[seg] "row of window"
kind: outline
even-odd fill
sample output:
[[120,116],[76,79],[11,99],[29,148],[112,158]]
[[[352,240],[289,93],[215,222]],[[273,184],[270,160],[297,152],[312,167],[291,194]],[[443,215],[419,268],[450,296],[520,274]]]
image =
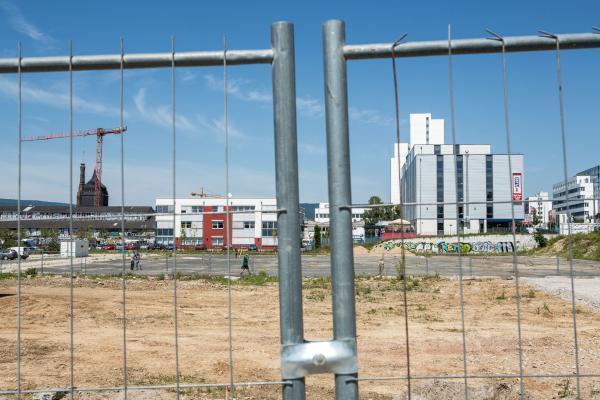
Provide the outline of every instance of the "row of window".
[[[264,221],[262,224],[262,236],[276,236],[277,222],[275,221]],[[156,233],[157,236],[173,236],[173,229],[157,228]],[[220,220],[212,220],[211,225],[212,229],[224,229],[224,221]],[[243,221],[243,229],[255,229],[255,221]],[[188,229],[192,228],[192,221],[183,221],[181,224],[181,228]]]
[[[173,213],[173,205],[156,205],[156,213]],[[255,206],[245,205],[238,206],[231,206],[232,211],[236,212],[253,211],[255,210]],[[191,206],[191,213],[200,213],[204,212],[205,206]],[[223,211],[223,206],[210,206],[210,212],[218,212]],[[187,213],[187,209],[182,207],[181,213]]]
[[[327,213],[316,213],[315,216],[315,218],[329,218],[331,214]],[[363,218],[363,214],[359,213],[352,213],[352,218],[355,219],[361,219]]]

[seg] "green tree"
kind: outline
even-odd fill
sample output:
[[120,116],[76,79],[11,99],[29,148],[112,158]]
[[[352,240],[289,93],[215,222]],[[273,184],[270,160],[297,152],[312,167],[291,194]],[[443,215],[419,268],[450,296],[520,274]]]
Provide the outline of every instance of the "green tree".
[[[384,206],[375,207],[371,208],[364,213],[363,217],[365,221],[365,225],[370,228],[374,227],[378,222],[383,221],[392,221],[401,218],[401,213],[400,206],[396,205]],[[381,198],[378,196],[371,196],[368,201],[369,205],[376,205],[383,204]]]
[[320,248],[321,246],[321,229],[319,225],[315,225],[314,232],[314,236],[315,248]]
[[535,227],[541,223],[541,219],[537,209],[533,208],[532,209],[532,222]]

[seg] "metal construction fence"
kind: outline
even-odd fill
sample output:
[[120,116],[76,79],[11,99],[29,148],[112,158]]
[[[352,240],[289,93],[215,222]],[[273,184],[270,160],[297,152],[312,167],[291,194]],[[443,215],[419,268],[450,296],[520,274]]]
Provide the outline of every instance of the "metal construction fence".
[[[227,127],[227,67],[246,64],[271,64],[275,137],[275,178],[276,178],[277,211],[277,275],[279,276],[280,344],[281,381],[235,382],[233,371],[232,289],[228,279],[227,381],[181,383],[178,314],[178,252],[174,247],[171,258],[165,258],[165,267],[174,278],[172,287],[172,318],[175,349],[174,384],[147,385],[130,385],[128,371],[127,307],[126,301],[128,265],[124,252],[121,260],[122,379],[121,385],[108,387],[82,387],[77,385],[74,336],[76,335],[73,286],[78,267],[81,268],[72,254],[70,259],[69,277],[70,277],[69,325],[70,344],[69,386],[53,389],[68,392],[73,399],[75,394],[85,392],[119,392],[127,399],[129,391],[173,389],[178,399],[183,388],[227,388],[235,396],[235,389],[248,386],[278,385],[285,400],[299,400],[306,397],[306,376],[319,373],[334,373],[336,399],[359,399],[359,381],[401,381],[407,384],[408,399],[412,396],[411,384],[416,380],[462,380],[465,398],[469,397],[468,385],[471,380],[514,378],[519,380],[519,394],[523,400],[527,396],[526,379],[575,377],[577,396],[580,397],[582,378],[600,377],[600,372],[584,373],[580,371],[572,246],[569,240],[568,268],[570,279],[575,374],[571,370],[553,374],[533,374],[524,369],[521,337],[519,266],[515,246],[512,247],[512,277],[514,277],[519,355],[516,373],[473,374],[467,369],[469,352],[466,333],[463,276],[464,268],[472,268],[471,261],[466,265],[460,251],[457,258],[462,335],[462,374],[414,375],[412,369],[407,280],[403,279],[405,373],[399,376],[359,376],[355,306],[355,261],[353,256],[352,207],[360,206],[351,202],[347,62],[362,59],[391,58],[396,83],[396,59],[406,57],[444,56],[448,58],[452,141],[456,146],[453,83],[452,56],[464,54],[500,53],[503,76],[507,153],[511,155],[506,68],[508,52],[555,51],[557,58],[558,95],[560,100],[561,136],[565,183],[568,179],[562,89],[560,51],[569,49],[600,48],[600,35],[598,33],[558,35],[543,32],[541,36],[503,37],[490,32],[492,38],[452,40],[449,29],[447,41],[403,42],[402,39],[388,44],[346,45],[344,22],[334,20],[323,23],[325,113],[329,188],[333,339],[324,341],[306,341],[303,316],[301,242],[299,241],[299,216],[298,160],[297,160],[295,50],[292,23],[278,21],[271,26],[271,47],[263,50],[228,50],[225,42],[223,51],[176,52],[174,38],[171,53],[127,54],[121,42],[121,53],[113,55],[73,56],[72,49],[67,57],[22,57],[19,44],[18,58],[0,59],[0,73],[17,75],[18,118],[18,207],[21,210],[21,177],[22,177],[22,74],[35,72],[68,72],[70,101],[70,193],[73,193],[73,75],[79,71],[120,70],[120,126],[124,126],[124,70],[141,68],[171,68],[172,195],[176,198],[176,70],[181,67],[222,66],[224,71],[225,153],[225,193],[229,193],[229,136]],[[48,391],[45,388],[22,387],[21,364],[22,363],[21,323],[21,261],[17,261],[17,331],[15,387],[1,388],[0,395],[23,395]],[[122,222],[125,216],[125,160],[121,135],[121,192]],[[400,143],[398,93],[395,84],[397,143]],[[456,205],[456,227],[459,226],[458,206],[477,202],[439,202],[434,204]],[[227,275],[231,276],[230,250],[226,252]],[[406,266],[404,242],[401,247],[400,263]],[[515,243],[514,201],[507,202],[513,206],[512,235]],[[429,268],[428,257],[420,261],[421,268]],[[401,210],[418,204],[401,202]],[[457,241],[461,241],[461,230],[457,230]],[[21,235],[20,212],[17,229]],[[124,246],[125,226],[121,225]],[[500,201],[486,201],[482,203],[501,203]],[[173,212],[173,225],[177,215]]]

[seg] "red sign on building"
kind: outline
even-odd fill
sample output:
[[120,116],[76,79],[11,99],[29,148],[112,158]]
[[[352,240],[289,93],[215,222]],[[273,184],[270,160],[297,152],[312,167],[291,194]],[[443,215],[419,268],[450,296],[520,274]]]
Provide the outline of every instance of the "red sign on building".
[[523,199],[522,186],[522,173],[513,173],[512,178],[512,200],[516,201],[520,201]]

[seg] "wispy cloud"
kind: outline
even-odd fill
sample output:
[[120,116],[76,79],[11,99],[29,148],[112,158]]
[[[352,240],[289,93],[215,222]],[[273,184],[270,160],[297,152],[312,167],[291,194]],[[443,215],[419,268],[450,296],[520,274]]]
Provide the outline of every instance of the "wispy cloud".
[[[217,118],[208,118],[202,114],[188,115],[177,112],[176,119],[176,127],[187,133],[194,134],[210,133],[222,140],[224,136],[224,131],[225,125],[223,117]],[[134,103],[138,116],[151,123],[164,127],[172,127],[172,111],[169,105],[162,104],[160,105],[149,106],[146,101],[146,88],[140,88],[134,97]],[[242,139],[246,136],[230,122],[228,125],[228,133],[231,138],[238,139]]]
[[[273,101],[271,92],[265,89],[259,89],[250,87],[253,81],[242,79],[228,79],[227,93],[240,100],[264,104],[269,104]],[[311,117],[318,117],[323,115],[324,109],[323,105],[319,100],[309,97],[300,97],[296,100],[298,111],[304,115]],[[208,87],[213,90],[222,91],[224,86],[223,80],[211,74],[203,75]]]
[[0,0],[0,9],[4,11],[12,28],[18,32],[25,35],[35,41],[46,46],[54,46],[58,42],[52,37],[43,31],[25,17],[19,8],[10,2],[5,0]]
[[[69,105],[69,95],[66,90],[61,91],[55,90],[46,90],[32,85],[22,84],[22,91],[23,101],[42,104],[55,108],[64,109],[68,109]],[[115,116],[119,114],[119,108],[107,106],[101,103],[85,99],[77,96],[73,96],[73,104],[76,111],[86,112],[95,114]],[[18,91],[17,83],[13,80],[5,77],[0,77],[0,93],[8,97],[16,98]]]
[[379,111],[371,109],[364,109],[353,107],[349,107],[349,116],[351,120],[362,123],[367,124],[377,125],[386,127],[393,126],[394,120],[392,117],[381,114]]

